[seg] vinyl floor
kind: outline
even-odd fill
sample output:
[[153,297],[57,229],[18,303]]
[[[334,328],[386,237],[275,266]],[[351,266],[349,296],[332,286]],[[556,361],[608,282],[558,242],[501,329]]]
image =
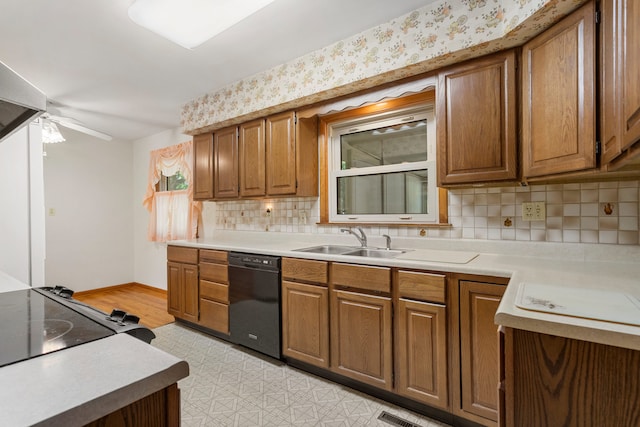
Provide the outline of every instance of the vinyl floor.
[[389,427],[393,425],[377,419],[383,410],[421,427],[447,427],[444,424],[335,383],[291,367],[283,363],[260,354],[194,330],[179,323],[173,323],[153,329],[157,337],[151,344],[186,361],[190,367],[190,376],[180,381],[183,427],[232,427],[270,426],[274,427],[297,426],[322,426],[327,427],[350,426],[374,426]]

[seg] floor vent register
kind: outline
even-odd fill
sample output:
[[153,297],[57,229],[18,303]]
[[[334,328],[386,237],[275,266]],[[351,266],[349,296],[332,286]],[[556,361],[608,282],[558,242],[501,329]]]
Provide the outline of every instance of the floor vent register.
[[383,411],[378,417],[378,419],[392,425],[400,427],[422,427],[417,424],[411,422],[391,414],[385,411]]

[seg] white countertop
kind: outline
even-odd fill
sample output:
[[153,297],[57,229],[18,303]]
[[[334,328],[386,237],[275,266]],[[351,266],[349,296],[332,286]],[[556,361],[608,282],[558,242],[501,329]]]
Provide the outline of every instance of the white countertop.
[[118,334],[109,337],[48,354],[0,368],[0,426],[45,426],[49,427],[83,425],[162,389],[189,375],[188,363],[126,334]]
[[[511,278],[495,317],[496,323],[509,327],[640,350],[640,326],[523,309],[516,306],[516,298],[522,283],[533,282],[573,289],[591,289],[600,291],[621,292],[640,299],[640,246],[614,245],[561,244],[542,242],[517,242],[416,238],[394,238],[392,248],[412,249],[411,251],[391,259],[369,258],[296,252],[292,250],[322,244],[340,244],[358,246],[354,238],[346,235],[223,231],[217,231],[212,238],[170,242],[175,245],[324,260],[410,268]],[[385,246],[382,237],[370,237],[369,246]]]

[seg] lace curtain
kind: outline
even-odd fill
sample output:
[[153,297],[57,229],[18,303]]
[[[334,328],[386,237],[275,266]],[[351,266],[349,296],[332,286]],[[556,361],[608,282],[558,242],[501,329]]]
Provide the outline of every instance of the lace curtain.
[[[165,242],[171,240],[191,239],[197,236],[198,219],[202,206],[201,202],[193,202],[192,168],[193,154],[192,141],[187,142],[152,151],[150,155],[150,162],[147,191],[143,203],[150,213],[148,229],[148,240],[158,242]],[[171,176],[180,171],[188,183],[187,190],[165,191],[160,192],[156,191],[156,185],[160,180],[162,176]]]

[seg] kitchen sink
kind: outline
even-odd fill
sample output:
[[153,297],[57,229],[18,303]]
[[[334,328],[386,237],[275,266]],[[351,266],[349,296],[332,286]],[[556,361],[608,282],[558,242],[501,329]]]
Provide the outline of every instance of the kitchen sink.
[[404,250],[384,249],[380,248],[361,248],[356,250],[348,252],[342,253],[342,255],[357,256],[367,257],[382,258],[392,258],[407,252]]
[[321,245],[317,246],[299,249],[295,249],[294,251],[299,252],[318,253],[323,254],[343,254],[347,252],[353,251],[357,248],[351,246],[335,245]]
[[382,258],[392,258],[406,252],[405,250],[376,248],[358,248],[340,245],[322,245],[307,248],[295,249],[294,251],[298,252],[317,253],[321,254],[342,255]]

